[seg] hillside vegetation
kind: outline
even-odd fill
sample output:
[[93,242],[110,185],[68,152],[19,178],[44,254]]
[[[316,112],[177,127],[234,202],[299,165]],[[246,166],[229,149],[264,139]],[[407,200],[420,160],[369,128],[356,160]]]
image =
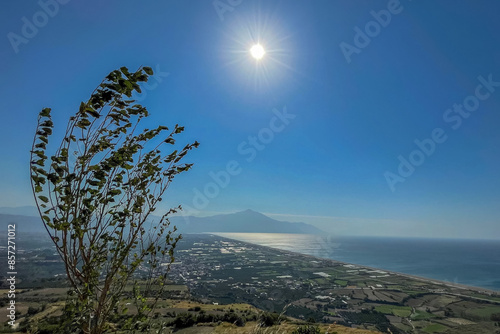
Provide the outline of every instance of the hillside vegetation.
[[[180,299],[181,295],[186,297],[186,286],[170,285],[171,298],[163,299],[160,303],[154,318],[155,324],[164,326],[163,333],[194,334],[212,333],[217,334],[313,334],[319,333],[338,334],[368,334],[377,332],[346,327],[335,324],[313,324],[277,314],[263,311],[248,304],[243,303],[222,305],[200,303],[189,299]],[[18,292],[18,325],[16,329],[11,329],[5,322],[0,325],[0,333],[52,333],[62,313],[67,288],[44,288],[42,289],[27,289]],[[0,290],[0,300],[4,301],[8,290]],[[6,307],[1,307],[0,312],[0,317],[6,318]],[[119,330],[121,317],[113,327],[120,333],[127,333]],[[299,328],[320,330],[315,332],[301,332]],[[135,311],[130,307],[129,314]]]

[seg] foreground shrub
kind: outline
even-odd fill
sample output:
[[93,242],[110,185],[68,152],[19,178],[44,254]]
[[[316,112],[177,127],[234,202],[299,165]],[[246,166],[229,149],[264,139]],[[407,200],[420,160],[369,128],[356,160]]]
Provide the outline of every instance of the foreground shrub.
[[292,333],[293,334],[319,334],[321,333],[319,327],[315,325],[304,325],[296,328]]

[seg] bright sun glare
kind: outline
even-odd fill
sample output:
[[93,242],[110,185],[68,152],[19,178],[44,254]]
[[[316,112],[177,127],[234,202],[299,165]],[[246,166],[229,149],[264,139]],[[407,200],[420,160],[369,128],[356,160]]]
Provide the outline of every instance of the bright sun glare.
[[257,44],[253,46],[252,47],[250,50],[252,57],[258,60],[262,59],[265,53],[265,51],[261,44]]

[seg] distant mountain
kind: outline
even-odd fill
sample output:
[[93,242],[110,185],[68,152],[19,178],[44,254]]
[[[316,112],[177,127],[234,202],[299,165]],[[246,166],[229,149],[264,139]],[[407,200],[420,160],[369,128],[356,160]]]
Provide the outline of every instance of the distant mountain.
[[44,232],[46,231],[43,224],[36,207],[32,206],[24,206],[20,207],[0,207],[0,231],[7,231],[7,225],[14,223],[16,224],[16,231],[21,232]]
[[[169,218],[173,225],[177,226],[179,232],[184,233],[221,232],[244,233],[291,233],[314,234],[321,234],[325,232],[309,224],[279,221],[252,210],[247,210],[241,212],[205,217],[183,216],[176,216]],[[31,232],[36,232],[45,231],[44,227],[35,207],[24,207],[12,208],[0,207],[0,231],[5,231],[8,223],[18,223],[18,229]],[[159,217],[154,216],[150,216],[152,223],[159,220]]]
[[325,232],[311,225],[304,223],[295,223],[275,220],[260,213],[250,210],[240,212],[206,217],[193,217],[195,216],[182,217],[178,216],[170,218],[171,223],[176,225],[181,233],[223,232],[242,233],[291,233],[314,234],[320,234]]
[[34,206],[22,206],[20,207],[0,207],[0,214],[18,215],[29,216],[34,216],[39,217],[38,209]]
[[0,231],[6,231],[9,224],[16,224],[16,232],[44,232],[46,231],[40,217],[29,216],[17,215],[4,214],[0,214]]

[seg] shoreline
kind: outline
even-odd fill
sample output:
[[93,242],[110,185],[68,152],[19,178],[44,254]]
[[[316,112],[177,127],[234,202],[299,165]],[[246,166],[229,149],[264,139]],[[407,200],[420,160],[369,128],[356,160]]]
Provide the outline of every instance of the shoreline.
[[[500,295],[500,291],[479,287],[443,281],[436,279],[419,276],[378,268],[357,264],[345,262],[333,259],[316,256],[282,249],[274,247],[261,245],[254,243],[231,238],[224,236],[218,235],[217,232],[202,233],[200,234],[209,235],[213,235],[223,239],[240,242],[254,246],[290,254],[298,255],[317,260],[317,259],[343,265],[352,265],[363,269],[383,271],[389,274],[395,275],[433,284],[465,290],[476,292],[481,294],[492,295]],[[496,304],[500,304],[500,301],[496,301],[477,297],[467,296],[463,296],[469,298],[476,298],[480,300],[486,300]]]

